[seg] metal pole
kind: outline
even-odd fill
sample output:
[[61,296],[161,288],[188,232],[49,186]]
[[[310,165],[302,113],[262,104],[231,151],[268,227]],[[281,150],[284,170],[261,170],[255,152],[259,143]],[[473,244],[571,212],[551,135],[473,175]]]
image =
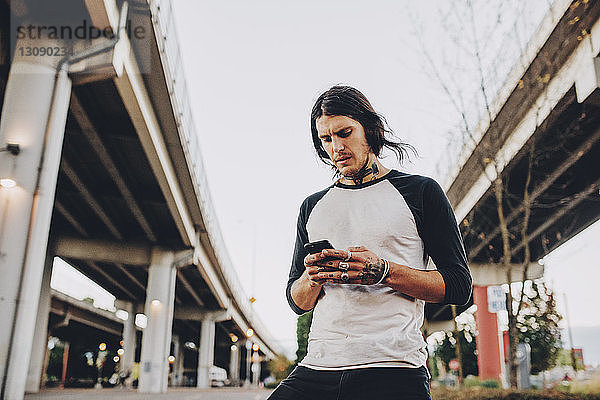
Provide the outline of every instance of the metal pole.
[[456,341],[455,353],[459,364],[458,377],[458,383],[459,387],[462,386],[463,378],[463,371],[462,354],[460,342],[459,337],[458,327],[456,319],[457,316],[456,305],[451,305],[454,327],[454,333]]
[[565,304],[565,315],[567,322],[568,330],[569,334],[569,338],[571,353],[571,360],[574,371],[577,371],[577,365],[574,352],[573,339],[573,338],[570,321],[568,310],[567,299],[566,293],[564,292],[563,291],[563,296]]

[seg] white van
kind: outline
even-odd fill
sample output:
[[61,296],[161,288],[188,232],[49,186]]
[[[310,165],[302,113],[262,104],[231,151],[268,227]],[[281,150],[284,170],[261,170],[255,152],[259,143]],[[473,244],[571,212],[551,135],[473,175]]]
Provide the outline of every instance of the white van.
[[209,377],[211,385],[212,386],[222,387],[223,386],[228,383],[227,380],[227,371],[224,369],[217,366],[211,366],[209,370]]

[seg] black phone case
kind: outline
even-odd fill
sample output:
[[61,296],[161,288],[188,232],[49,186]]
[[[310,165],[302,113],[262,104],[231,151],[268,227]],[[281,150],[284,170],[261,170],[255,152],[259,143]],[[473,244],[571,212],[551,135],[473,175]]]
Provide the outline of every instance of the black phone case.
[[310,242],[305,244],[304,247],[309,253],[309,254],[313,254],[318,253],[325,249],[333,249],[333,247],[329,241],[327,240],[320,240],[322,241]]

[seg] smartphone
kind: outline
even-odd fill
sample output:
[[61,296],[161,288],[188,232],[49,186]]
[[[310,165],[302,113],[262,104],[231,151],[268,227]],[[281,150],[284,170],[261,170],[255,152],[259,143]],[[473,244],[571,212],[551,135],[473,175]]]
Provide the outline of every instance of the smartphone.
[[328,240],[321,240],[319,241],[311,242],[307,243],[304,245],[304,249],[308,251],[309,254],[315,254],[320,252],[325,249],[334,249],[334,248]]

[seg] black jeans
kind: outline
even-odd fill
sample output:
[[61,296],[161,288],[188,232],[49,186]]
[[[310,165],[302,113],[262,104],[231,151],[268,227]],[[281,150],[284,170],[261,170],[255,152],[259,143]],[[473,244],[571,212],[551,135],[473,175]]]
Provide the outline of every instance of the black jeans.
[[393,400],[431,400],[430,394],[428,373],[425,367],[411,368],[378,367],[336,371],[328,371],[314,370],[298,365],[287,378],[283,380],[267,400]]

